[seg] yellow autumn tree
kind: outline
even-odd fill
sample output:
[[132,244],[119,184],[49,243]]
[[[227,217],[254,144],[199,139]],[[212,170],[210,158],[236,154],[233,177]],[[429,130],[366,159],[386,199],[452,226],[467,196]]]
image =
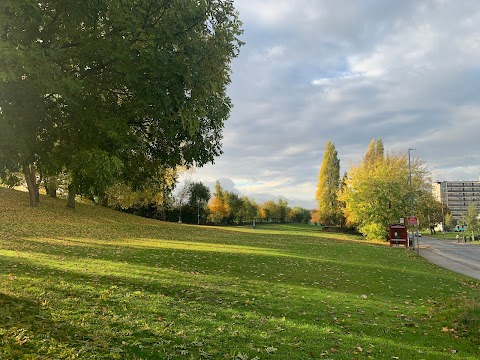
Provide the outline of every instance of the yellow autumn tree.
[[[409,165],[407,156],[403,153],[383,155],[383,144],[377,140],[376,151],[377,156],[368,156],[357,166],[352,166],[339,195],[339,199],[344,205],[344,215],[349,226],[354,226],[369,239],[385,239],[388,232],[388,226],[393,223],[398,223],[400,218],[404,218],[411,214],[409,183]],[[413,205],[415,214],[421,222],[428,224],[428,217],[433,215],[433,210],[437,205],[431,190],[431,180],[428,169],[424,165],[421,159],[415,159],[411,165]],[[376,154],[368,150],[367,154]],[[437,212],[441,212],[441,206]],[[370,146],[369,150],[374,147]]]
[[386,237],[389,224],[397,222],[409,212],[408,165],[404,155],[392,155],[387,157],[379,157],[373,162],[362,162],[357,166],[353,166],[350,170],[346,185],[341,191],[340,200],[345,204],[344,213],[348,225],[357,227],[368,239],[382,239]]
[[258,214],[261,220],[264,221],[268,218],[266,217],[268,217],[266,212],[264,208],[262,207],[264,206],[259,206],[258,209]]
[[221,198],[217,196],[214,196],[209,202],[208,206],[210,211],[210,216],[209,214],[210,219],[212,222],[217,223],[221,222],[224,217],[228,215],[228,210],[224,204]]

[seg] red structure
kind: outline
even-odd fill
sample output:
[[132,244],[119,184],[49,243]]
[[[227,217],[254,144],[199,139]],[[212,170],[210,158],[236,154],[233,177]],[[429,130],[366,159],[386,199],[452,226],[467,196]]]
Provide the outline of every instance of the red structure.
[[400,246],[398,245],[403,245],[407,248],[409,247],[408,234],[407,228],[405,225],[395,224],[394,225],[390,225],[389,230],[389,236],[390,246],[395,245]]

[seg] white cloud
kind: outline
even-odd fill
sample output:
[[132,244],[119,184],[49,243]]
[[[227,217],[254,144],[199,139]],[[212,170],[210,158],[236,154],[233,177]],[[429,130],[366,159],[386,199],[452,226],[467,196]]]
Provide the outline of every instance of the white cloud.
[[282,23],[290,17],[292,13],[294,13],[297,6],[294,2],[288,1],[271,0],[255,1],[247,1],[243,0],[236,3],[238,9],[245,18],[253,18],[255,22],[265,23],[269,25]]
[[362,74],[358,73],[352,73],[348,74],[348,73],[344,74],[342,73],[335,77],[334,77],[315,79],[311,81],[311,84],[315,86],[323,86],[327,88],[329,88],[337,85],[337,86],[349,81],[354,81],[362,76]]
[[352,56],[349,60],[349,65],[353,72],[365,75],[374,77],[384,75],[386,71],[386,57],[384,53],[380,51],[378,51],[366,57],[356,56]]
[[234,72],[229,90],[234,106],[231,118],[225,123],[223,154],[214,164],[198,170],[195,176],[206,179],[229,178],[239,191],[255,198],[277,197],[281,195],[302,203],[314,201],[316,182],[326,141],[335,142],[343,171],[361,159],[371,139],[381,137],[389,150],[404,151],[411,147],[416,148],[415,155],[423,158],[436,172],[436,177],[447,180],[477,179],[480,175],[480,165],[477,135],[480,130],[480,121],[476,119],[480,111],[480,68],[480,6],[473,0],[408,0],[395,2],[379,0],[353,2],[349,0],[300,0],[295,2],[284,0],[236,0],[235,4],[245,25],[245,45],[238,59],[234,61]]
[[282,156],[288,156],[301,155],[305,154],[305,152],[311,151],[313,145],[309,144],[295,144],[297,145],[289,146],[281,150],[281,151]]

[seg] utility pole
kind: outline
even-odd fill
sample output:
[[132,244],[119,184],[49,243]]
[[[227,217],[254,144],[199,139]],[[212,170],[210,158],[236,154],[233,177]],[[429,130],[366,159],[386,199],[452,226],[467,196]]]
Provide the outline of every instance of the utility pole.
[[199,211],[200,207],[199,206],[200,202],[201,201],[197,200],[197,212],[198,220],[197,224],[200,225],[200,209]]
[[447,193],[443,191],[442,187],[444,182],[436,182],[439,184],[440,196],[442,211],[442,234],[446,233],[445,232],[445,222],[444,205],[444,194]]
[[[414,216],[413,201],[412,180],[411,161],[411,151],[416,149],[412,148],[408,148],[408,155],[409,175],[410,195],[410,206],[411,214],[412,218]],[[415,236],[414,232],[415,226],[413,226],[412,229],[412,244],[415,249]],[[417,236],[417,247],[416,245],[417,250],[417,254],[419,253],[418,238]]]

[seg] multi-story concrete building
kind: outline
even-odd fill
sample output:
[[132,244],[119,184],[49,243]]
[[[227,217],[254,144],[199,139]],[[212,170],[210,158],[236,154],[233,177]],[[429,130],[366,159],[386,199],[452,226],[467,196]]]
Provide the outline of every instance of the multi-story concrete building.
[[451,213],[454,219],[458,220],[461,219],[462,215],[467,213],[468,206],[472,203],[476,205],[478,210],[480,211],[480,181],[445,181],[441,182],[433,183],[433,192],[438,201],[447,206]]

